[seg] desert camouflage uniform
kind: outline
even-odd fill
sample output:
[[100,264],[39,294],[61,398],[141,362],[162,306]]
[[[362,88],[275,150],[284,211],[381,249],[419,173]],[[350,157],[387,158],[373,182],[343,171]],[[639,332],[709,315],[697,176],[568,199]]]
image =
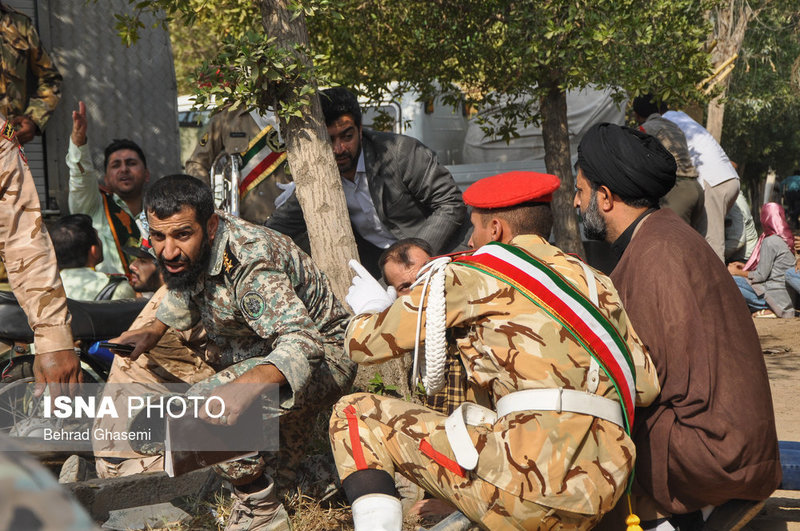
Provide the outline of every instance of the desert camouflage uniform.
[[[511,413],[493,423],[467,427],[480,457],[475,470],[465,472],[456,462],[444,429],[445,415],[395,399],[359,393],[344,398],[335,405],[329,433],[341,479],[357,471],[348,416],[357,423],[359,441],[367,467],[399,472],[438,497],[452,501],[468,517],[487,529],[587,529],[612,508],[623,492],[636,455],[633,443],[618,424],[583,414],[535,410]],[[519,390],[559,388],[586,390],[590,355],[565,329],[509,285],[479,271],[453,263],[446,268],[446,324],[455,341],[471,381],[490,390],[494,400]],[[384,313],[357,315],[348,327],[346,345],[351,358],[360,363],[376,363],[413,350],[418,306],[422,290],[418,288],[400,298]],[[609,278],[596,271],[600,310],[614,324],[631,352],[637,383],[637,404],[646,405],[656,397],[659,387],[653,364],[631,326]],[[584,272],[579,263],[538,236],[517,236],[511,243],[550,265],[584,293],[588,293]],[[602,372],[596,394],[615,401],[620,401],[612,384]]]
[[[205,332],[200,324],[183,332],[170,327],[155,347],[133,361],[121,356],[115,356],[106,382],[110,384],[127,384],[134,383],[153,384],[164,383],[173,384],[182,383],[193,384],[211,377],[217,372],[210,364],[218,358],[208,347]],[[118,477],[145,472],[156,472],[164,469],[163,455],[145,455],[135,451],[127,444],[111,443],[102,443],[95,441],[96,472],[100,478]],[[155,320],[158,307],[168,288],[163,285],[152,297],[131,325],[130,330],[143,328]],[[127,431],[127,419],[115,419],[109,416],[104,416],[97,419],[95,427],[116,432]],[[124,410],[127,398],[131,391],[121,386],[112,385],[106,388],[115,401],[118,410]],[[148,385],[148,390],[154,389]],[[127,460],[119,462],[120,458]]]
[[13,134],[13,129],[0,114],[0,210],[0,257],[5,263],[12,288],[27,316],[34,332],[34,343],[38,354],[73,348],[70,317],[67,311],[65,292],[59,277],[54,249],[42,220],[40,206],[32,175]]
[[[43,48],[31,20],[26,15],[12,10],[0,4],[0,37],[2,41],[0,48],[0,113],[10,118],[22,115],[29,115],[40,131],[43,131],[61,96],[60,88],[62,77]],[[29,97],[28,77],[30,71],[36,79],[35,93]]]
[[[186,173],[200,179],[209,185],[211,166],[217,156],[223,152],[230,154],[246,152],[251,140],[257,136],[261,130],[246,109],[233,110],[225,109],[214,115],[192,154],[185,164]],[[291,182],[288,164],[285,160],[276,170],[241,199],[240,206],[240,217],[253,223],[262,224],[268,219],[276,208],[275,201],[283,191],[277,184],[285,185]],[[274,129],[275,133],[269,133],[273,141],[269,144],[272,151],[283,151],[286,147],[278,140],[277,129]]]
[[[191,328],[200,321],[219,356],[211,365],[220,372],[206,383],[211,387],[229,381],[258,365],[272,364],[283,374],[288,383],[281,388],[281,459],[286,468],[292,468],[302,457],[311,421],[320,410],[329,405],[349,389],[355,376],[356,365],[345,356],[342,345],[348,314],[334,296],[327,279],[307,255],[301,251],[288,238],[273,231],[219,212],[220,224],[212,244],[211,261],[205,276],[192,291],[183,293],[168,291],[157,312],[158,320],[179,330]],[[264,468],[262,463],[254,468],[240,464],[224,465],[229,477],[258,477]]]

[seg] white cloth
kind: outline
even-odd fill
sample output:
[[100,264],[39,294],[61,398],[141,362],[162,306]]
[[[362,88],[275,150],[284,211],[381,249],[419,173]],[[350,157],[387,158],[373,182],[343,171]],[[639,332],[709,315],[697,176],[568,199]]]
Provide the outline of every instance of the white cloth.
[[683,132],[686,138],[692,161],[698,172],[700,183],[705,187],[716,186],[731,179],[740,179],[727,155],[719,144],[705,128],[682,111],[668,111],[661,116],[676,124]]
[[386,290],[370,274],[361,264],[354,260],[350,260],[349,265],[352,270],[356,273],[353,278],[352,283],[345,298],[346,303],[350,306],[356,316],[364,313],[377,313],[382,311],[389,307],[397,299],[396,289],[390,286]]
[[362,237],[379,248],[385,249],[398,240],[383,225],[378,216],[370,192],[365,168],[364,155],[362,149],[357,165],[356,173],[353,181],[342,179],[343,188],[350,217],[350,220]]

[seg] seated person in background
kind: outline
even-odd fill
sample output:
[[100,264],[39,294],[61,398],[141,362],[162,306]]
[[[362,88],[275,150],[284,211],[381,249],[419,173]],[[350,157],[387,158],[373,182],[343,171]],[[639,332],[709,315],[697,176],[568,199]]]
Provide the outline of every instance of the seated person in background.
[[164,284],[163,277],[158,269],[156,259],[152,252],[150,247],[146,245],[146,239],[141,247],[125,247],[124,250],[130,259],[129,266],[130,272],[129,281],[134,291],[142,296],[149,298]]
[[94,270],[103,260],[103,246],[89,216],[84,214],[73,214],[61,218],[53,224],[50,234],[54,246],[61,278],[67,297],[78,300],[87,300],[130,299],[135,298],[135,292],[123,275],[113,275]]
[[783,208],[778,203],[768,203],[762,206],[760,218],[763,231],[753,252],[746,264],[739,262],[732,262],[727,266],[755,317],[776,317],[787,318],[794,317],[793,305],[786,287],[786,271],[795,267],[796,262],[793,250],[793,235],[786,221]]
[[726,216],[725,221],[725,257],[726,263],[737,261],[746,262],[750,257],[758,241],[758,233],[746,199],[740,190],[733,206]]
[[793,243],[793,250],[797,259],[794,267],[789,268],[785,273],[787,286],[791,287],[796,294],[800,294],[800,236],[794,236]]
[[[335,158],[340,174],[361,262],[374,277],[379,277],[378,259],[383,250],[399,239],[417,237],[427,241],[435,254],[449,252],[463,246],[469,226],[466,209],[452,175],[443,165],[439,164],[435,153],[415,139],[397,134],[362,129],[362,118],[360,106],[355,95],[342,86],[321,91],[320,99]],[[305,220],[296,195],[292,195],[267,221],[266,226],[295,239],[306,232]]]
[[106,273],[129,273],[127,258],[122,250],[124,246],[139,246],[141,239],[141,231],[146,223],[142,215],[142,193],[150,176],[143,150],[135,143],[126,139],[112,141],[104,150],[104,186],[98,186],[99,174],[93,165],[87,138],[88,126],[85,103],[79,102],[79,111],[73,111],[73,125],[66,162],[69,169],[69,192],[68,201],[70,212],[89,214],[103,244],[105,259],[100,269]]

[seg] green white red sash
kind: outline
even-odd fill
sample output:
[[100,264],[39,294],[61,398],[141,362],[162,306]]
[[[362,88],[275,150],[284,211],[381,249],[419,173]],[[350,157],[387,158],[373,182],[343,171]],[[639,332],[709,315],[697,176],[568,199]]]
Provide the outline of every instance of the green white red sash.
[[595,359],[611,381],[620,397],[628,435],[633,422],[635,403],[635,371],[627,345],[615,327],[583,293],[564,277],[547,265],[519,248],[497,242],[493,242],[478,249],[473,255],[456,259],[454,263],[477,269],[510,285],[562,325]]
[[271,125],[267,125],[250,143],[246,151],[242,153],[242,161],[241,178],[239,186],[240,197],[244,198],[247,194],[271,174],[285,161],[287,156],[285,151],[272,151],[269,140],[271,135],[277,136],[277,132]]

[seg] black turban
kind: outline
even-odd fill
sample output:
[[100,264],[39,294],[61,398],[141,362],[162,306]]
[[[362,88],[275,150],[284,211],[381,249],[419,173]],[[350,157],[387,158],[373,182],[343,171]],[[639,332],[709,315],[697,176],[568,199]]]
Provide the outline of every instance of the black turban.
[[614,193],[626,199],[659,199],[672,189],[676,181],[676,163],[674,158],[655,137],[630,128],[608,123],[599,123],[591,127],[580,142],[578,149],[578,164],[589,181],[606,186]]

